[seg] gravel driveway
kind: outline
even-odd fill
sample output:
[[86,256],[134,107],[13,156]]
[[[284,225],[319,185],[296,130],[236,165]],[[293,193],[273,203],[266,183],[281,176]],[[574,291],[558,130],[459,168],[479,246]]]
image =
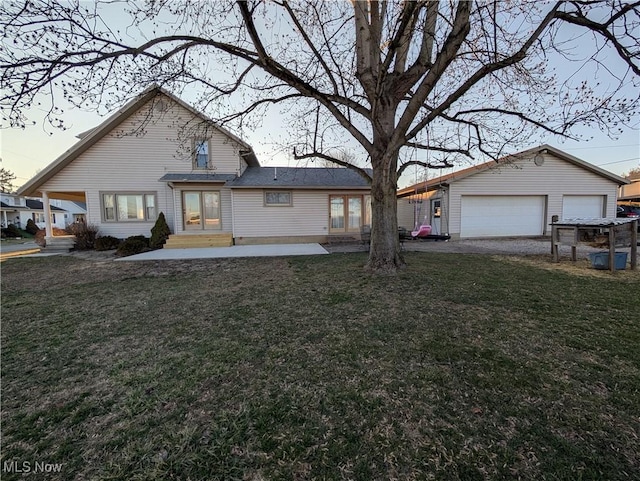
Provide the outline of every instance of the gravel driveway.
[[[551,255],[551,247],[550,238],[514,238],[510,239],[483,239],[439,241],[418,241],[408,240],[404,242],[404,251],[441,252],[504,255]],[[366,251],[368,247],[361,244],[324,246],[329,252],[347,252]],[[580,243],[577,248],[577,258],[587,258],[589,253],[602,251],[607,249],[591,246],[585,243]],[[569,257],[572,249],[568,246],[560,246],[560,258]],[[630,252],[630,247],[615,249],[619,252]]]

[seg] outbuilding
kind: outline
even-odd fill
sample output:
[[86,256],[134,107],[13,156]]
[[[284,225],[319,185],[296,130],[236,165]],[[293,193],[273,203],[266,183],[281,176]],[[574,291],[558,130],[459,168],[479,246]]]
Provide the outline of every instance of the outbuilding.
[[400,190],[398,194],[398,217],[400,226],[411,229],[422,224],[430,224],[434,234],[446,234],[455,238],[509,237],[550,235],[552,220],[615,218],[618,186],[629,184],[627,180],[549,145],[543,145],[522,152],[425,181]]

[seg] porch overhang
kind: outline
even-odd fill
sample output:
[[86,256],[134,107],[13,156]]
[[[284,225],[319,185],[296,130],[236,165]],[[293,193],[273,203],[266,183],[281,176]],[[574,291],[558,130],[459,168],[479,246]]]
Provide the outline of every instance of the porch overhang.
[[211,183],[224,184],[227,182],[236,178],[236,174],[221,174],[199,173],[168,173],[157,180],[160,182],[165,182],[169,184],[192,183]]
[[75,202],[86,202],[86,193],[83,191],[52,191],[41,189],[43,190],[36,190],[29,193],[28,195],[32,197],[38,197],[43,198],[45,191],[48,198],[51,199],[67,200]]

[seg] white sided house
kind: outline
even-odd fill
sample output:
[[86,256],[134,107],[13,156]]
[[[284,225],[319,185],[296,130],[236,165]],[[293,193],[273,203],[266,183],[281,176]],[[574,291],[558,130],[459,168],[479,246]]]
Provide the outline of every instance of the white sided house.
[[[370,187],[365,177],[346,169],[297,169],[261,167],[251,147],[230,132],[221,128],[178,98],[157,86],[148,89],[92,130],[80,135],[80,141],[18,190],[21,195],[39,195],[47,206],[50,198],[86,202],[86,222],[98,226],[99,234],[123,238],[135,235],[148,236],[160,212],[164,213],[172,234],[166,247],[224,246],[234,243],[287,242],[292,240],[314,242],[325,241],[332,235],[358,233],[367,219]],[[48,227],[47,238],[53,236]]]
[[[39,199],[32,199],[12,194],[0,193],[0,211],[1,213],[0,222],[4,228],[11,224],[25,230],[28,220],[33,220],[39,229],[45,228],[45,213],[43,202]],[[51,226],[60,229],[64,229],[67,225],[66,220],[70,214],[61,206],[53,203],[49,206]]]
[[625,179],[548,145],[543,145],[525,151],[433,179],[402,189],[398,193],[398,224],[412,230],[416,225],[430,224],[434,234],[447,234],[454,238],[541,236],[550,235],[552,220],[615,218],[618,187],[629,182]]

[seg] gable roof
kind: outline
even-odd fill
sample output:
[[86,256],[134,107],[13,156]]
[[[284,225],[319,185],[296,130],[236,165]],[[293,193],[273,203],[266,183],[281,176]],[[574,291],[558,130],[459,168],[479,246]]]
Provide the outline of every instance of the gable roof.
[[547,144],[543,145],[503,157],[496,161],[492,160],[481,164],[457,171],[441,176],[401,189],[397,193],[398,197],[404,197],[431,190],[435,190],[440,186],[449,184],[484,171],[504,165],[508,165],[523,158],[532,157],[539,153],[550,153],[561,159],[586,170],[606,178],[611,181],[619,185],[629,184],[628,180],[585,161]]
[[294,188],[317,189],[329,188],[336,189],[370,189],[370,184],[364,177],[354,170],[346,168],[324,168],[302,167],[248,167],[241,176],[229,181],[226,185],[232,188]]
[[[4,202],[0,202],[0,207],[6,210],[9,209],[11,210],[22,211],[28,210],[43,211],[43,202],[31,199],[26,199],[26,205],[9,205]],[[66,212],[66,210],[55,206],[50,206],[51,211],[55,211]]]
[[78,135],[80,140],[16,191],[18,195],[35,195],[39,187],[46,182],[104,137],[148,102],[158,96],[163,95],[169,98],[190,112],[206,121],[211,122],[214,128],[240,145],[243,150],[240,153],[249,166],[260,166],[251,146],[229,131],[217,125],[210,119],[174,95],[157,85],[152,85],[135,98],[131,100],[96,127]]
[[[26,205],[28,209],[33,210],[42,210],[44,209],[43,202],[38,200],[30,199],[26,199]],[[52,211],[65,211],[65,209],[60,208],[56,206],[52,206],[50,205],[51,212]]]

